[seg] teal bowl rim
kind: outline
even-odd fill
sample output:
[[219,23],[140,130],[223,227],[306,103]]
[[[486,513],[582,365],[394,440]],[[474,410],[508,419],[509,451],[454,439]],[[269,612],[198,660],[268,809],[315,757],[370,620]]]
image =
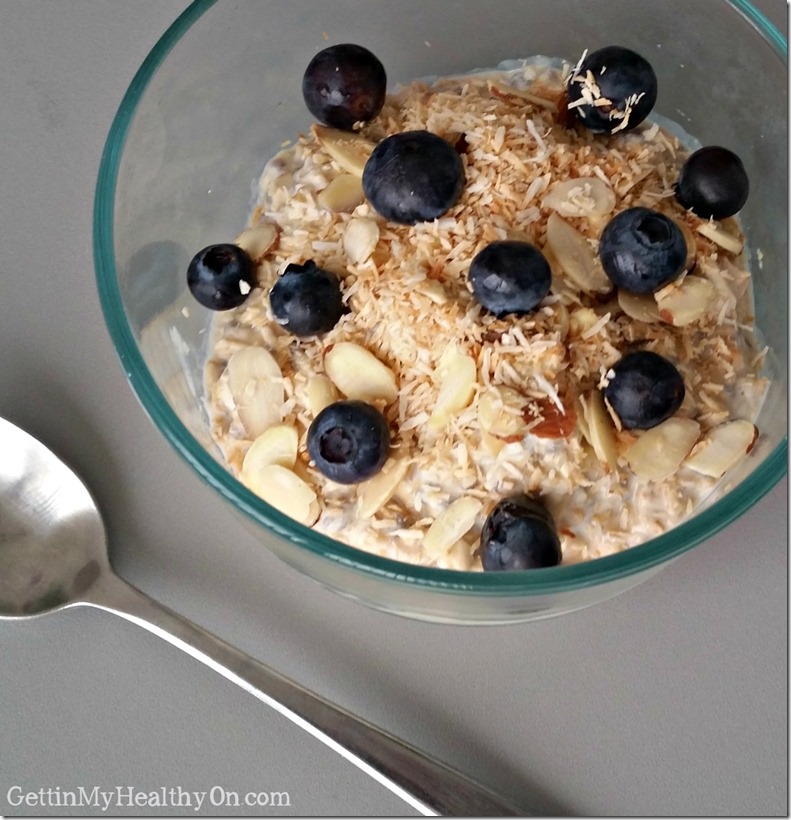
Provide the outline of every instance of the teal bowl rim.
[[[100,304],[113,342],[129,382],[148,415],[178,453],[209,486],[256,523],[302,550],[373,577],[444,593],[471,593],[487,596],[527,597],[575,590],[612,582],[665,563],[720,531],[763,497],[787,473],[787,436],[749,477],[708,509],[664,535],[620,553],[584,563],[532,571],[497,573],[469,572],[422,567],[380,557],[340,543],[296,523],[255,496],[211,457],[188,431],[170,407],[145,365],[124,311],[115,264],[113,215],[118,169],[129,128],[139,102],[152,77],[176,43],[217,0],[194,0],[166,31],[142,63],[123,98],[108,135],[100,164],[94,203],[93,250]],[[725,0],[757,29],[780,58],[787,63],[787,41],[762,13],[746,0]]]

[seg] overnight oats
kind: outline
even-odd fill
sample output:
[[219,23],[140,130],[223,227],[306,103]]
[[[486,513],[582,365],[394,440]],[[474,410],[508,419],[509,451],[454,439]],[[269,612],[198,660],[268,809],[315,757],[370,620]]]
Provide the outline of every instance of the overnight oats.
[[385,96],[386,75],[377,58],[357,45],[325,48],[309,64],[302,86],[306,104],[320,122],[273,158],[263,170],[249,227],[231,244],[206,247],[189,265],[189,287],[201,303],[218,310],[206,379],[213,437],[231,472],[260,497],[302,524],[354,547],[400,561],[459,570],[529,569],[584,561],[620,551],[660,535],[690,516],[736,463],[748,455],[759,433],[753,424],[766,389],[762,351],[754,336],[750,277],[736,215],[746,200],[749,182],[738,156],[713,145],[696,150],[649,116],[658,92],[653,70],[638,54],[614,46],[584,55],[575,66],[538,58],[502,70],[414,83]]

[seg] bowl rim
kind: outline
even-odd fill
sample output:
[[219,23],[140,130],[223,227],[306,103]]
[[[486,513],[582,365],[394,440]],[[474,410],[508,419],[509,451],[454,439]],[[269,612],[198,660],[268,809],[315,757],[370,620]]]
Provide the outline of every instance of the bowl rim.
[[[115,262],[113,221],[117,176],[126,138],[138,105],[151,79],[176,43],[217,0],[193,0],[158,40],[134,76],[115,115],[102,153],[95,193],[93,219],[93,253],[98,292],[105,321],[127,379],[147,414],[179,455],[197,472],[201,479],[255,523],[307,552],[371,577],[445,593],[472,593],[495,597],[545,595],[596,586],[646,571],[679,555],[723,529],[772,489],[787,472],[787,435],[749,477],[708,508],[664,535],[616,554],[575,564],[537,570],[495,573],[452,570],[418,566],[375,555],[341,543],[297,523],[262,501],[229,473],[196,440],[173,411],[146,366],[124,311]],[[787,41],[778,30],[749,0],[723,0],[754,26],[779,58],[787,63]]]

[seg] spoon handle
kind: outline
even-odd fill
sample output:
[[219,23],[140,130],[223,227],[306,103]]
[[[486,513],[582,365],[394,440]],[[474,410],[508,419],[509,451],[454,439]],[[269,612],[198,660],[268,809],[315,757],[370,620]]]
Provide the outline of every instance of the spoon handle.
[[154,633],[226,677],[311,734],[396,794],[424,816],[525,816],[484,787],[443,763],[428,756],[401,740],[315,694],[256,660],[151,598],[116,575],[107,573],[99,579],[83,603],[118,615]]

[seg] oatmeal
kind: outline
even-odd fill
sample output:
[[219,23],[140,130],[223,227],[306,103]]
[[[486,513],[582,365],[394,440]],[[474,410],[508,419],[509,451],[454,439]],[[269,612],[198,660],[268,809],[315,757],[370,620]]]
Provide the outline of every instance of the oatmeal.
[[[648,121],[605,137],[569,123],[565,94],[571,69],[536,61],[511,70],[414,83],[387,97],[377,117],[350,133],[319,125],[269,162],[261,178],[250,226],[236,241],[255,260],[257,285],[240,306],[216,315],[214,349],[206,370],[214,439],[232,472],[254,491],[305,525],[357,548],[406,562],[465,570],[481,570],[480,534],[497,503],[521,493],[540,499],[554,521],[564,565],[605,556],[658,536],[692,514],[731,466],[751,449],[757,432],[753,426],[766,385],[760,374],[764,354],[754,338],[750,282],[738,223],[732,218],[705,219],[679,205],[673,187],[689,151],[667,128]],[[366,197],[361,178],[370,154],[387,136],[426,131],[450,145],[463,170],[464,184],[454,204],[436,218],[405,225],[382,216]],[[617,214],[643,208],[677,225],[684,270],[667,284],[642,293],[615,286],[602,265],[603,232]],[[384,418],[385,451],[371,456],[376,471],[355,483],[332,480],[311,455],[307,433],[319,413],[340,400],[365,403]],[[469,273],[476,257],[495,242],[538,248],[549,288],[533,309],[500,315],[485,308]],[[671,361],[684,381],[677,404],[645,430],[628,424],[611,385],[624,376],[628,354],[639,352]],[[290,267],[302,275],[329,272],[340,280],[340,301],[329,329],[298,336],[274,316],[269,293]],[[583,100],[594,102],[596,89],[583,82]],[[631,98],[626,115],[641,103]]]

